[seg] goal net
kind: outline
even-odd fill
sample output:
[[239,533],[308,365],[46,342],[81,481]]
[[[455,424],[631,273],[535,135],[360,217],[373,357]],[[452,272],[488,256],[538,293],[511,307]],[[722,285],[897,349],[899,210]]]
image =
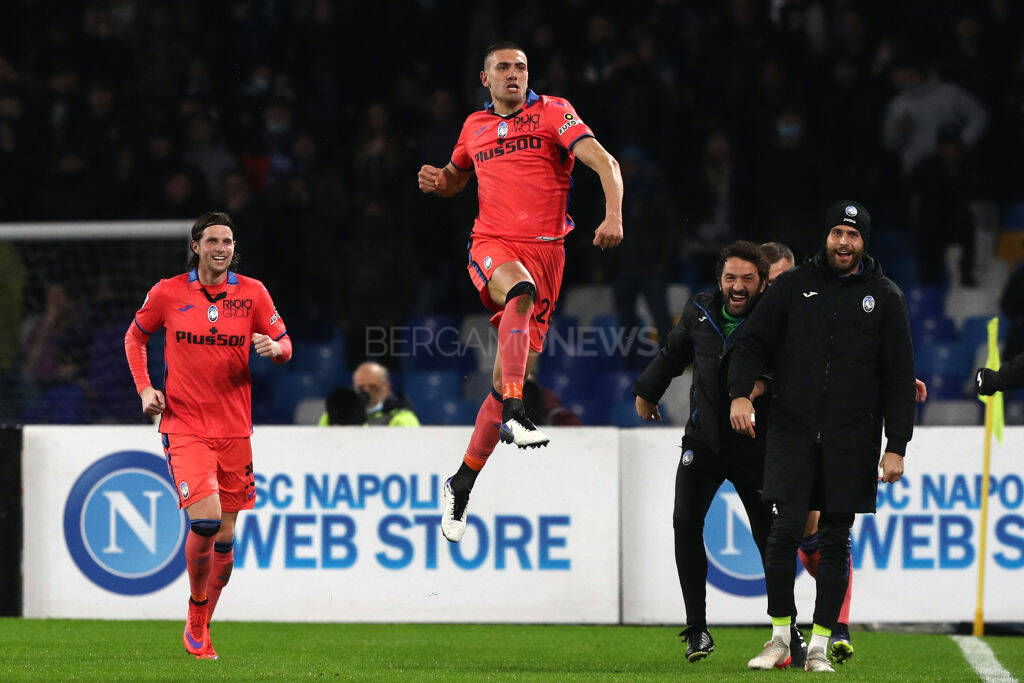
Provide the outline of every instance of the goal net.
[[[27,423],[123,423],[144,422],[125,357],[123,337],[146,293],[157,280],[179,273],[185,268],[189,222],[157,221],[0,224],[0,422]],[[149,347],[149,370],[155,384],[163,375],[163,332],[154,335]]]

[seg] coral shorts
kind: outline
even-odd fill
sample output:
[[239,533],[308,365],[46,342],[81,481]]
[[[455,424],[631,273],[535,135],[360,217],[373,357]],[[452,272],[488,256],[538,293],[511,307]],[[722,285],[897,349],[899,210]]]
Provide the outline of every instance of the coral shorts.
[[250,438],[207,438],[184,434],[163,434],[163,444],[169,471],[177,489],[179,498],[179,507],[185,508],[210,495],[219,494],[222,512],[234,512],[254,508],[255,489]]
[[538,296],[530,326],[530,349],[541,352],[549,327],[550,317],[554,311],[560,291],[565,259],[565,250],[562,240],[529,242],[515,241],[494,237],[472,236],[468,245],[469,253],[468,273],[479,293],[482,303],[496,314],[491,319],[491,324],[498,328],[505,302],[494,302],[490,296],[487,285],[495,269],[506,262],[515,261],[520,262],[531,276],[537,288]]

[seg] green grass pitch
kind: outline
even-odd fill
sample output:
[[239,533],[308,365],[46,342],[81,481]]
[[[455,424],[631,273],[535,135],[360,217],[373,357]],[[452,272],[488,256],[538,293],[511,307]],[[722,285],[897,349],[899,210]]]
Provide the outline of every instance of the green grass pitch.
[[[168,680],[282,678],[326,678],[380,680],[578,680],[676,680],[681,676],[695,680],[769,679],[780,680],[806,675],[801,671],[750,672],[745,667],[747,660],[759,651],[769,629],[712,629],[717,648],[708,660],[690,665],[674,630],[666,627],[477,625],[214,623],[213,638],[221,660],[200,662],[185,654],[181,642],[183,622],[0,619],[0,679],[95,679]],[[954,642],[945,636],[854,632],[855,658],[837,670],[847,680],[978,680]],[[1024,671],[1024,640],[1012,638],[990,638],[990,642],[1006,668],[1019,677]]]

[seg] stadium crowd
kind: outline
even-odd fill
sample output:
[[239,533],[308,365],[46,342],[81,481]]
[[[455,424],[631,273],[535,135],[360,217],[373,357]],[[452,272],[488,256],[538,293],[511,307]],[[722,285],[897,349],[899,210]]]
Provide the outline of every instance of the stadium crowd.
[[[444,164],[465,116],[486,98],[477,78],[483,46],[510,37],[526,47],[534,91],[568,98],[622,166],[626,197],[623,248],[602,253],[589,245],[602,209],[596,175],[578,169],[571,209],[581,236],[569,236],[564,291],[588,283],[612,285],[620,321],[630,327],[636,295],[642,294],[663,337],[670,324],[664,293],[669,282],[684,283],[694,290],[713,280],[712,265],[721,246],[738,238],[785,241],[802,257],[816,247],[823,208],[838,196],[855,197],[869,207],[878,227],[869,249],[903,288],[978,284],[975,247],[980,203],[999,208],[1001,226],[1024,228],[1021,184],[1024,154],[1024,12],[1007,0],[968,3],[799,0],[617,3],[574,0],[473,3],[232,0],[228,2],[114,0],[50,5],[14,0],[0,27],[0,219],[7,221],[192,218],[209,209],[224,209],[235,219],[242,271],[267,282],[297,341],[345,339],[349,368],[365,358],[365,328],[401,326],[410,316],[479,313],[479,302],[465,275],[465,242],[476,210],[474,192],[447,202],[421,196],[412,177],[420,163]],[[154,277],[171,276],[182,246],[163,247],[157,263],[147,245],[28,242],[0,242],[0,289],[6,292],[0,350],[0,415],[48,421],[138,419],[137,404],[106,400],[107,411],[70,415],[29,406],[54,390],[75,386],[92,399],[131,389],[126,368],[97,369],[107,350],[99,331],[124,328]],[[960,262],[949,273],[943,254],[959,244]],[[1012,291],[1002,307],[1019,318],[1020,296]]]

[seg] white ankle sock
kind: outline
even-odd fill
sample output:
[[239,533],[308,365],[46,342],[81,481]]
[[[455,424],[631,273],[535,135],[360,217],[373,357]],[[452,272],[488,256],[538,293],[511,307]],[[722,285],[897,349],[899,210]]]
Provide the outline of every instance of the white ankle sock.
[[813,634],[809,646],[809,650],[817,648],[822,649],[824,652],[827,648],[829,639],[829,636],[817,634]]
[[788,623],[784,625],[772,625],[772,638],[773,640],[777,638],[781,639],[785,645],[789,646],[791,633],[790,630],[790,626]]

